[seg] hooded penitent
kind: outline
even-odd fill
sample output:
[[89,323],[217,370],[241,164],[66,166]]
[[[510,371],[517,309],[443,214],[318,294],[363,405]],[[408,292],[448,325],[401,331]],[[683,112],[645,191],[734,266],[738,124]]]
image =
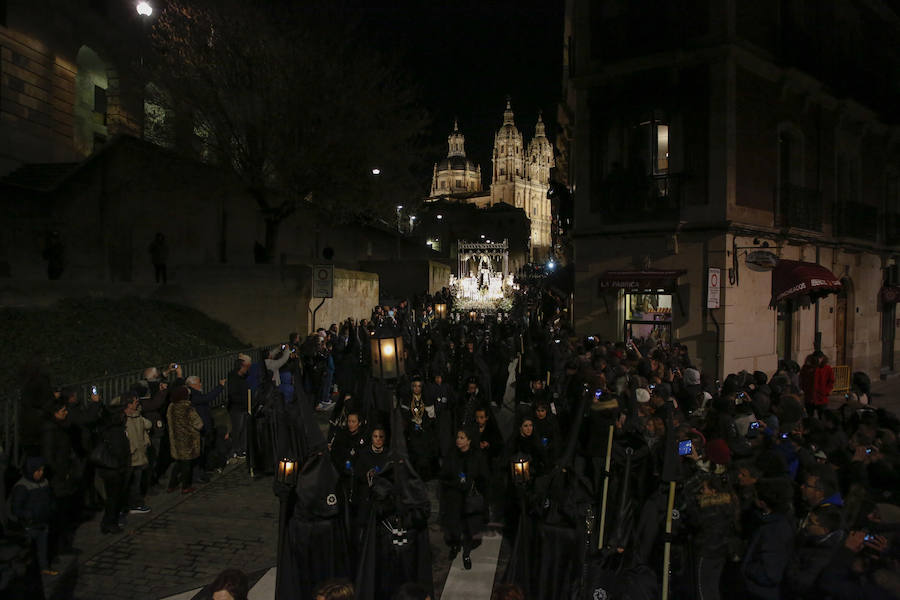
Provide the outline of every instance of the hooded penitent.
[[430,503],[425,485],[410,463],[403,433],[402,417],[398,408],[391,415],[391,440],[389,457],[386,467],[373,478],[369,520],[362,542],[362,550],[356,577],[357,600],[388,600],[399,586],[408,582],[418,583],[433,594],[432,568],[427,523],[430,512]]
[[[352,571],[345,517],[345,502],[338,484],[339,478],[330,458],[325,438],[311,410],[309,401],[300,395],[289,405],[280,404],[272,413],[276,421],[274,446],[277,456],[299,458],[300,470],[296,486],[287,496],[291,506],[287,526],[286,539],[277,572],[279,595],[288,598],[311,598],[316,585],[329,578],[348,577]],[[286,420],[290,426],[285,427],[276,422]]]

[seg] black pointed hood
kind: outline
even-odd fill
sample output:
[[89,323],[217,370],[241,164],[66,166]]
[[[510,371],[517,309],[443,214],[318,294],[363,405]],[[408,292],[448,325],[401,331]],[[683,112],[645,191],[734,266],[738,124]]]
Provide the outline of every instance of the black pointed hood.
[[297,426],[301,443],[301,468],[295,489],[297,497],[295,514],[305,519],[330,518],[338,515],[343,501],[339,488],[339,476],[330,458],[330,454],[325,438],[306,398],[297,396],[295,402],[296,408]]

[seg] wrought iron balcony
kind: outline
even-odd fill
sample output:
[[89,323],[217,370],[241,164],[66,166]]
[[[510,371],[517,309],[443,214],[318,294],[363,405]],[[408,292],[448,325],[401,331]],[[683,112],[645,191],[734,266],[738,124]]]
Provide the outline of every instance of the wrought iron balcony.
[[877,242],[879,229],[879,211],[877,207],[856,202],[839,202],[835,207],[833,223],[834,235],[838,236],[859,238]]
[[887,245],[896,246],[900,245],[900,213],[892,212],[887,212],[884,216],[884,243]]
[[822,212],[821,193],[817,190],[794,185],[784,185],[777,189],[775,204],[775,226],[797,228],[815,231],[822,231],[823,217]]
[[599,211],[602,215],[603,224],[610,225],[630,223],[677,220],[680,216],[682,201],[682,174],[666,174],[635,178],[624,176],[620,178],[612,175],[605,180],[601,187]]

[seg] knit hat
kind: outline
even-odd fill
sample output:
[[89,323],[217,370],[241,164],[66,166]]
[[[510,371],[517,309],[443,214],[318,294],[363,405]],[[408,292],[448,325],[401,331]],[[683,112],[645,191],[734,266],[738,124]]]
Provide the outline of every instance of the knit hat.
[[713,464],[726,465],[731,462],[731,451],[726,442],[722,438],[718,438],[709,441],[705,448],[706,455]]
[[684,383],[687,385],[700,385],[700,373],[696,369],[690,368],[684,369]]
[[648,390],[643,388],[638,388],[635,393],[637,402],[642,404],[648,403],[650,399],[650,394]]

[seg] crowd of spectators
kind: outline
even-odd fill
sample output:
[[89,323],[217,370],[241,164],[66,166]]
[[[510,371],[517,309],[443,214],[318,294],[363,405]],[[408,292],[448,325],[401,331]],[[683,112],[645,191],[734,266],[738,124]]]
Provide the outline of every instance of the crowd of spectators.
[[[237,355],[231,372],[210,389],[176,364],[146,370],[144,378],[114,399],[78,398],[74,391],[33,384],[24,395],[22,477],[13,490],[10,510],[35,544],[43,572],[51,574],[53,556],[72,550],[73,531],[89,509],[103,510],[102,532],[118,534],[127,515],[149,512],[148,497],[166,491],[187,494],[228,461],[253,460],[260,472],[272,472],[275,460],[271,438],[279,406],[302,402],[328,416],[327,454],[338,481],[346,523],[348,566],[343,573],[321,573],[321,579],[344,576],[317,597],[353,597],[352,578],[360,585],[428,595],[433,583],[409,577],[389,584],[360,580],[356,548],[364,547],[373,517],[391,523],[378,483],[401,456],[414,478],[428,484],[439,499],[441,525],[450,561],[461,553],[465,570],[486,529],[502,530],[514,545],[502,592],[508,597],[565,598],[594,589],[657,598],[666,554],[674,597],[719,598],[725,589],[735,598],[900,598],[897,527],[900,522],[900,421],[873,401],[867,377],[856,373],[850,393],[834,398],[834,374],[822,352],[811,354],[801,366],[783,359],[775,372],[731,373],[720,382],[689,355],[686,345],[649,340],[606,341],[573,335],[562,300],[552,290],[525,287],[510,313],[436,319],[434,304],[453,304],[447,292],[375,308],[369,318],[332,324],[302,339],[297,334],[257,358]],[[370,338],[386,329],[402,337],[405,370],[384,399],[370,377]],[[524,483],[511,476],[510,461],[527,459],[530,477]],[[605,539],[584,523],[604,512]],[[675,507],[671,534],[666,534],[669,501]]]

